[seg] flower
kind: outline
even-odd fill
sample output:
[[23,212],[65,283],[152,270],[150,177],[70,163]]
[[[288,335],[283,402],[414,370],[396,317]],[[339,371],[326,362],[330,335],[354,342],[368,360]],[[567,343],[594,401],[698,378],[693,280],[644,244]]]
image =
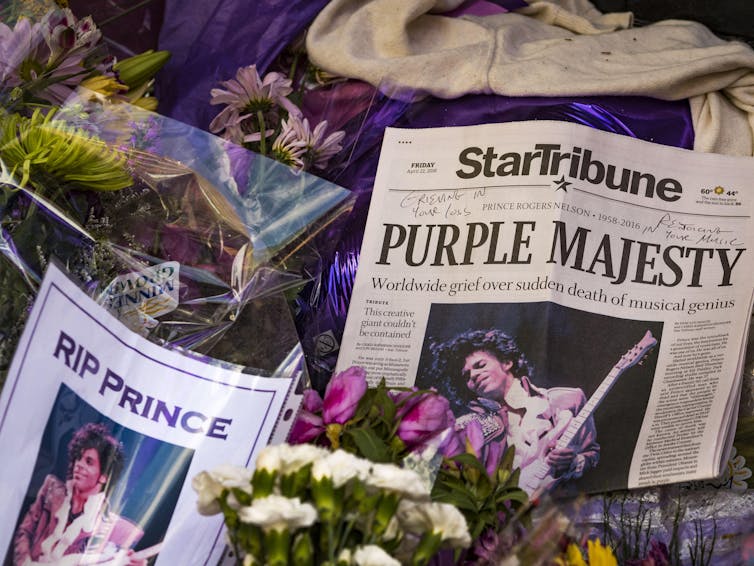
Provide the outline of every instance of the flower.
[[[328,125],[328,121],[324,120],[317,124],[317,125],[312,133],[306,138],[307,160],[311,167],[319,169],[323,169],[327,166],[330,159],[342,149],[341,141],[345,138],[345,131],[337,131],[330,134],[325,138],[324,135]],[[305,118],[304,123],[308,125]]]
[[272,157],[282,163],[300,170],[304,168],[304,162],[302,158],[306,149],[306,143],[300,138],[298,129],[293,125],[299,122],[296,117],[292,116],[285,120],[283,120],[281,133],[276,139],[272,147]]
[[[264,138],[269,137],[275,131],[266,127],[275,124],[275,116],[272,112],[276,105],[282,107],[291,115],[300,115],[300,110],[286,96],[292,92],[291,80],[276,72],[267,73],[264,78],[260,78],[255,64],[237,69],[235,78],[221,83],[227,90],[215,88],[211,90],[211,105],[225,104],[226,106],[212,121],[209,126],[210,132],[217,133],[225,130],[224,137],[236,143],[259,141],[262,137],[261,129],[264,129]],[[258,123],[259,113],[265,118],[265,127]]]
[[198,495],[197,506],[198,511],[201,515],[208,516],[214,515],[221,512],[221,508],[218,499],[222,496],[223,487],[209,472],[203,471],[192,478],[192,487]]
[[368,485],[374,488],[391,491],[402,494],[407,497],[414,500],[429,499],[430,492],[426,484],[420,475],[409,469],[400,468],[392,464],[373,464],[369,475],[365,480]]
[[330,456],[332,453],[325,449],[309,444],[289,445],[289,444],[269,445],[262,449],[257,457],[256,466],[256,470],[266,470],[270,472],[279,472],[283,475],[294,473],[303,467],[320,459]]
[[352,558],[354,563],[358,566],[400,566],[400,562],[389,555],[385,550],[378,546],[374,545],[366,545],[357,548],[353,554]]
[[603,546],[599,539],[587,541],[587,553],[589,566],[617,566],[617,560],[612,550],[609,546]]
[[250,506],[239,508],[238,515],[241,521],[261,527],[265,532],[272,531],[293,530],[299,528],[311,526],[317,519],[316,509],[309,503],[302,503],[299,498],[289,498],[277,495],[270,495],[266,497],[254,500]]
[[399,410],[398,417],[400,422],[397,430],[397,434],[410,450],[420,448],[428,441],[445,430],[454,426],[455,420],[447,399],[439,394],[431,392],[419,395],[407,402],[408,406]]
[[580,548],[577,544],[572,542],[566,548],[564,557],[560,558],[555,562],[558,564],[563,564],[563,566],[587,566]]
[[325,169],[330,159],[342,149],[341,143],[346,133],[342,131],[336,131],[325,137],[328,124],[327,120],[320,121],[312,131],[309,120],[296,115],[290,115],[288,119],[283,122],[283,128],[273,147],[273,156],[280,161],[307,171],[312,168]]
[[306,389],[304,392],[302,405],[290,431],[288,441],[292,444],[298,444],[310,442],[316,439],[325,429],[323,419],[320,413],[322,412],[323,402],[318,392],[312,389]]
[[748,488],[748,484],[746,480],[752,476],[752,470],[746,467],[746,461],[743,455],[737,453],[736,447],[733,445],[730,457],[727,462],[724,474],[725,483],[729,482],[732,490],[738,492],[745,492]]
[[343,424],[354,416],[357,406],[367,389],[366,372],[362,367],[353,366],[333,376],[326,387],[323,403],[323,420],[325,424]]
[[203,470],[192,479],[192,488],[198,493],[197,507],[200,514],[205,515],[212,515],[220,513],[221,509],[218,501],[225,489],[237,488],[250,492],[251,471],[240,466],[222,465],[209,472]]
[[100,57],[99,65],[89,60],[103,36],[89,16],[78,21],[69,8],[49,11],[40,23],[32,25],[22,18],[10,35],[6,26],[0,33],[0,42],[3,46],[0,50],[3,56],[2,77],[10,80],[9,85],[23,85],[33,94],[55,104],[62,104],[86,75],[94,71],[104,73],[107,67]]
[[455,506],[444,503],[431,502],[415,504],[405,500],[400,503],[397,513],[398,518],[403,528],[409,531],[421,533],[428,531],[440,536],[442,541],[446,542],[455,547],[468,547],[472,543],[465,518]]
[[20,17],[12,30],[0,21],[0,84],[7,87],[18,86],[23,82],[20,75],[22,62],[35,53],[43,41],[39,23],[32,24],[28,18]]
[[320,480],[324,478],[330,478],[336,488],[343,485],[353,478],[357,478],[362,481],[366,480],[370,473],[371,463],[367,460],[357,457],[343,450],[337,450],[330,453],[325,457],[314,462],[312,469],[312,478],[316,480]]

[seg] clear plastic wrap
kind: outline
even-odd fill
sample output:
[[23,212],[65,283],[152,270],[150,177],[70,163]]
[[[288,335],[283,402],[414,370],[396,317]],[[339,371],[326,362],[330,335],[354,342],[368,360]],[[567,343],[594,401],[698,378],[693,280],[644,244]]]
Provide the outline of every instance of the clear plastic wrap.
[[[130,327],[158,343],[199,352],[270,375],[299,343],[284,293],[293,292],[309,280],[311,267],[321,262],[322,246],[333,239],[324,233],[351,205],[350,191],[255,154],[195,128],[127,104],[112,104],[85,90],[70,99],[55,115],[30,119],[3,115],[3,140],[0,151],[3,164],[0,249],[2,256],[3,369],[7,363],[24,314],[51,256],[59,259],[97,301]],[[61,163],[85,159],[97,168],[94,179],[66,175]]]

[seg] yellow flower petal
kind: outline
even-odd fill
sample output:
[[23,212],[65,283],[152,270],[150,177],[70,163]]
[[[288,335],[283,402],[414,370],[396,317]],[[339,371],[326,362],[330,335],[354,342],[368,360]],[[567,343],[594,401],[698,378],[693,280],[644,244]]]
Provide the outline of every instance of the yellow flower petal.
[[603,546],[598,538],[597,540],[589,540],[587,549],[588,553],[589,566],[617,566],[617,560],[612,550],[609,546]]

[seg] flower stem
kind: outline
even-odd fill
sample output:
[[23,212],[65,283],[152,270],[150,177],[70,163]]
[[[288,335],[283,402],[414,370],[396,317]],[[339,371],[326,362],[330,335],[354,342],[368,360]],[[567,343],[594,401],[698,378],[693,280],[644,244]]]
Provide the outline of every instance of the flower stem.
[[132,12],[138,10],[138,9],[151,3],[154,0],[144,0],[126,9],[120,13],[116,15],[110,17],[103,20],[97,24],[100,28],[122,17],[127,15]]
[[257,117],[259,122],[260,134],[260,152],[263,156],[267,154],[266,149],[266,126],[263,113],[260,109],[257,112]]

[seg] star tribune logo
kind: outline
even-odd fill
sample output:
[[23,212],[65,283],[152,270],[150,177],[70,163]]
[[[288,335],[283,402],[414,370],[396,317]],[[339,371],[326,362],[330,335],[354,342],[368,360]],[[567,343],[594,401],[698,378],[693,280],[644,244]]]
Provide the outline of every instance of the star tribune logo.
[[562,176],[558,179],[554,181],[555,185],[555,191],[561,190],[561,189],[565,192],[567,192],[567,188],[572,184],[571,182],[566,180],[564,175],[560,175]]

